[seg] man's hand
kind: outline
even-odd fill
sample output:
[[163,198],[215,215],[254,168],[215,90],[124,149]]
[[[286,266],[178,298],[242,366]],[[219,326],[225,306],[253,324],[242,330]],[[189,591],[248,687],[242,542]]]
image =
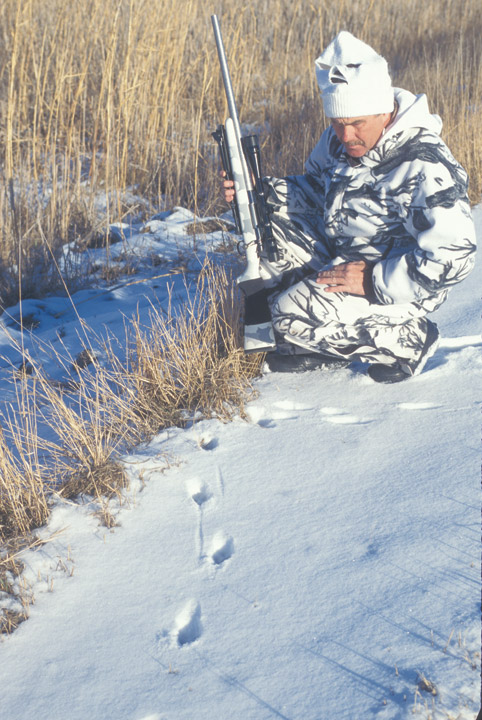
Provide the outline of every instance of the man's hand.
[[362,296],[366,296],[371,284],[371,267],[363,261],[355,261],[337,265],[329,270],[319,272],[317,277],[316,282],[320,284],[328,284],[324,292],[345,292],[351,294]]
[[[234,186],[234,181],[225,179],[223,181],[223,189],[225,201],[229,204],[233,201],[235,193]],[[220,173],[223,178],[227,175],[223,169]]]

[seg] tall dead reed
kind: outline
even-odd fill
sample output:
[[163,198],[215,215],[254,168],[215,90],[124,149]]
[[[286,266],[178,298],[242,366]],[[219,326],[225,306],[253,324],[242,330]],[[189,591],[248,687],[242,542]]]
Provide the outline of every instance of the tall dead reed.
[[164,0],[153,4],[143,0],[64,2],[60,0],[3,0],[0,12],[0,303],[6,304],[19,294],[19,277],[24,296],[52,286],[51,257],[62,243],[81,237],[107,241],[107,224],[147,211],[180,204],[207,213],[218,206],[217,158],[210,133],[226,114],[209,14],[216,12],[220,18],[242,122],[262,129],[264,168],[268,174],[298,173],[323,128],[323,116],[313,71],[314,58],[339,29],[348,29],[378,49],[390,61],[396,85],[428,95],[431,109],[444,117],[444,134],[455,154],[470,172],[472,200],[479,201],[482,187],[481,141],[477,126],[482,86],[481,47],[482,19],[479,0],[376,0],[334,1],[314,4],[305,0],[282,0],[274,5],[266,0],[248,0],[241,6],[233,0],[218,0],[211,6],[191,0]]

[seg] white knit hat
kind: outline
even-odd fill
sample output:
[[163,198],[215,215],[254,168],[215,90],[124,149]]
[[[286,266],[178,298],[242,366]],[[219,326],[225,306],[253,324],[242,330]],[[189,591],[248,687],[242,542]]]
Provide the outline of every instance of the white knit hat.
[[329,118],[348,118],[392,112],[394,105],[394,93],[386,60],[378,54],[368,45],[354,37],[350,32],[342,31],[334,39],[315,62],[317,81],[321,91],[325,114]]

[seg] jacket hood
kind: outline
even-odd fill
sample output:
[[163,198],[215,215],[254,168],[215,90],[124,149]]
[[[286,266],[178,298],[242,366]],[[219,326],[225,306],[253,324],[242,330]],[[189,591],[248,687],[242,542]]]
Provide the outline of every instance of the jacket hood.
[[425,129],[439,136],[443,125],[441,119],[438,115],[429,113],[427,97],[424,93],[416,95],[406,90],[395,88],[395,99],[398,104],[398,111],[394,121],[386,130],[382,138],[382,141],[395,134],[408,129],[419,128]]

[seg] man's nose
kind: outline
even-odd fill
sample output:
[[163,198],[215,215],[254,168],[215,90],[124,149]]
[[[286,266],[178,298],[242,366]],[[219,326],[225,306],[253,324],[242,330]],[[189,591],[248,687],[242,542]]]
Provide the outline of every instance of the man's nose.
[[341,137],[341,142],[345,143],[353,141],[355,137],[353,129],[349,126],[343,126]]

